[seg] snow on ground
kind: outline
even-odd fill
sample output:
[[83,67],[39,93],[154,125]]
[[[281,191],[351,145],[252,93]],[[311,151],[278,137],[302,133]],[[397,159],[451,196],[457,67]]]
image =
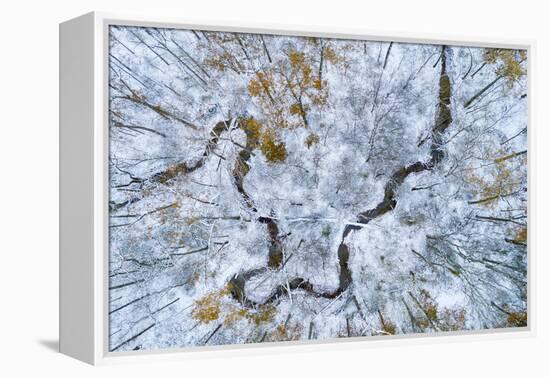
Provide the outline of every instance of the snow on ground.
[[[473,330],[522,325],[526,319],[526,195],[527,102],[523,99],[526,85],[523,53],[478,48],[441,46],[143,28],[111,27],[110,50],[110,349],[115,351],[400,334],[441,331]],[[442,74],[449,75],[451,124],[442,136],[443,161],[430,169],[408,175],[395,189],[395,206],[363,225],[359,214],[383,203],[393,173],[416,162],[430,162],[442,94]],[[241,302],[233,295],[232,278],[257,270],[246,282],[245,293],[252,305]],[[298,277],[313,287],[290,289],[288,284]],[[341,272],[348,267],[352,283],[342,286]],[[349,262],[337,252],[342,244],[349,248]],[[282,295],[266,303],[278,288],[286,285]],[[259,125],[254,134],[246,125],[250,119]],[[358,227],[343,237],[348,224]],[[284,148],[278,159],[270,154]],[[279,251],[282,258],[269,259]]]

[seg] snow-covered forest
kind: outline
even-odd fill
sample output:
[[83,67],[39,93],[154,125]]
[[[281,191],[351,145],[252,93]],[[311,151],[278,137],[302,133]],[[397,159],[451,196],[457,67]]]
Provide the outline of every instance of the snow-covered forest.
[[527,60],[526,51],[418,44],[111,26],[109,59],[110,207],[110,351],[123,351],[213,345],[492,329],[527,326]]

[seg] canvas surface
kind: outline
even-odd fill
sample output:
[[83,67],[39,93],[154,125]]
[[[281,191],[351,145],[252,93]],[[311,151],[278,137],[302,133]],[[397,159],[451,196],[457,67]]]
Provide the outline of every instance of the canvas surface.
[[109,38],[109,186],[109,350],[114,351],[144,350],[216,345],[476,330],[527,326],[527,52],[514,50],[150,28],[111,26]]

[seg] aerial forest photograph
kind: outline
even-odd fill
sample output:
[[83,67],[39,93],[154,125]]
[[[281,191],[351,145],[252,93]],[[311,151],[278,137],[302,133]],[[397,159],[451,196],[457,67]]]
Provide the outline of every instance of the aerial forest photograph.
[[327,342],[336,340],[513,330],[528,327],[528,51],[493,47],[301,36],[110,25],[108,43],[108,87],[109,189],[108,347],[110,352],[188,348],[282,342]]

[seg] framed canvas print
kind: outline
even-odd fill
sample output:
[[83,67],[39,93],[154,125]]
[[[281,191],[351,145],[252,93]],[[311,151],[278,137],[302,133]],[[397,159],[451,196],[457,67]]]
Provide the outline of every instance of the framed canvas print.
[[529,210],[528,167],[530,43],[430,39],[340,31],[249,28],[232,25],[195,25],[91,13],[60,25],[61,212],[60,351],[91,363],[204,350],[251,350],[278,345],[301,346],[372,340],[394,341],[439,335],[490,336],[531,331],[528,223]]

